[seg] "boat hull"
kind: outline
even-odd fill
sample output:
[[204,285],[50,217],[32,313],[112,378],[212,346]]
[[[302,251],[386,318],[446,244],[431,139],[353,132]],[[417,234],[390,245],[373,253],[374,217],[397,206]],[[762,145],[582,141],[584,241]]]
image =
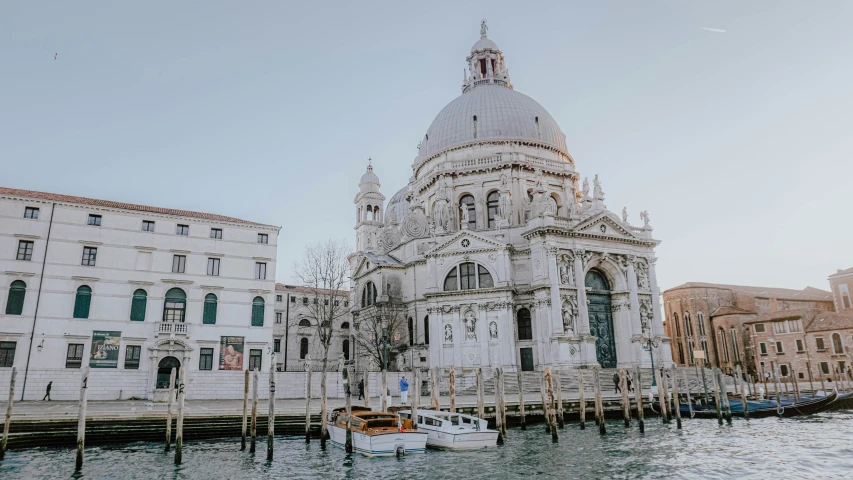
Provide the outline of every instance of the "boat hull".
[[428,437],[426,445],[429,448],[441,450],[468,450],[486,448],[496,445],[498,435],[498,431],[476,431],[457,433],[449,433],[436,430],[427,430],[423,427],[419,427],[427,431]]
[[[398,432],[369,435],[357,432],[352,432],[353,450],[366,456],[395,456],[400,446],[406,454],[413,453],[421,453],[425,451],[428,435],[424,432]],[[344,447],[346,440],[346,429],[330,424],[329,429],[330,440],[337,446]]]
[[[749,402],[749,409],[748,414],[749,418],[758,418],[776,416],[785,417],[789,417],[814,414],[826,410],[831,406],[838,396],[837,392],[833,391],[832,393],[824,397],[816,397],[800,402],[782,403],[782,408],[777,408],[775,401],[753,402]],[[716,418],[716,409],[698,409],[694,407],[694,418]],[[732,405],[732,416],[739,417],[744,416],[742,406],[740,400],[729,400]],[[688,407],[682,404],[681,409],[682,416],[688,413]],[[759,404],[757,408],[753,405]],[[772,404],[767,406],[764,404]]]

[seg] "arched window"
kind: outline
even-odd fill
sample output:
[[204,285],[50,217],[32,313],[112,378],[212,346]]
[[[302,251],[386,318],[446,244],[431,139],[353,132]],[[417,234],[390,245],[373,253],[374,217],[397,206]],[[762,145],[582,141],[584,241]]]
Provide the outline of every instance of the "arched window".
[[311,325],[310,321],[308,319],[304,319],[304,318],[300,320],[298,324],[299,327],[310,327]]
[[308,343],[309,343],[308,339],[303,337],[300,341],[300,359],[305,359],[308,354]]
[[679,323],[679,317],[677,313],[673,312],[672,318],[672,322],[674,331],[674,335],[677,337],[681,337]]
[[690,315],[688,311],[683,314],[684,318],[684,323],[686,335],[692,337],[693,335],[693,330],[690,318]]
[[721,326],[718,330],[718,339],[720,351],[722,358],[722,360],[728,362],[730,359],[728,350],[727,346],[727,342],[726,335],[723,328]]
[[428,315],[424,317],[424,343],[425,345],[429,345],[429,317]]
[[20,315],[22,314],[26,291],[26,283],[20,280],[16,280],[11,283],[7,301],[5,313],[8,315]]
[[73,318],[88,318],[90,309],[92,292],[91,288],[85,285],[82,285],[77,289],[73,314]]
[[684,312],[683,315],[684,326],[684,330],[687,342],[687,346],[689,362],[691,364],[695,364],[694,349],[695,351],[695,344],[693,336],[693,330],[689,312]]
[[843,354],[844,352],[841,336],[837,333],[833,333],[832,336],[833,349],[835,354]]
[[375,285],[370,280],[365,284],[364,289],[363,288],[361,307],[368,307],[374,305],[377,297],[377,293]]
[[500,195],[498,191],[494,191],[487,196],[487,208],[488,228],[491,229],[495,228],[495,219],[498,214],[499,210]]
[[130,317],[130,321],[144,321],[147,304],[147,292],[142,289],[138,289],[133,293]]
[[702,312],[698,312],[697,317],[697,322],[699,329],[700,342],[701,348],[704,353],[705,357],[705,363],[710,361],[708,344],[704,319],[704,316]]
[[481,288],[494,288],[493,278],[486,268],[481,265],[470,262],[465,262],[450,270],[444,281],[444,291],[467,290]]
[[735,327],[731,327],[729,333],[730,333],[732,349],[734,361],[737,363],[740,363],[739,348],[737,338],[737,332]]
[[475,204],[474,197],[470,195],[465,195],[460,199],[459,210],[459,214],[460,228],[462,228],[463,210],[467,210],[468,214],[468,229],[476,229],[476,209]]
[[260,327],[264,326],[264,311],[265,303],[262,297],[258,296],[253,299],[252,305],[251,326]]
[[346,330],[350,329],[350,326],[349,322],[343,322],[341,325],[341,330]]
[[166,292],[163,314],[163,322],[185,322],[186,304],[186,294],[181,288],[172,288]]
[[204,302],[203,313],[203,324],[215,324],[216,322],[218,300],[216,294],[210,293],[205,296]]
[[520,308],[517,313],[518,335],[518,340],[520,341],[533,339],[532,327],[530,311],[525,308]]
[[408,317],[408,327],[409,345],[412,346],[414,345],[414,325],[412,317]]
[[350,343],[348,339],[344,339],[342,343],[342,350],[344,357],[345,361],[350,359]]
[[603,274],[596,270],[590,270],[585,277],[585,286],[592,290],[605,291],[609,291],[610,289],[609,283]]

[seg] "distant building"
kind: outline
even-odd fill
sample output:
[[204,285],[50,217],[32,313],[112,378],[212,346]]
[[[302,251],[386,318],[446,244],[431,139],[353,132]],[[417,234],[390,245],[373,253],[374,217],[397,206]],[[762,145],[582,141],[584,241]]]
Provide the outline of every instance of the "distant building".
[[851,291],[853,291],[853,268],[849,268],[845,270],[840,270],[828,277],[829,280],[836,312],[841,312],[847,310],[853,311],[853,300],[851,300]]
[[782,311],[811,309],[826,312],[834,311],[831,292],[811,287],[800,290],[691,282],[663,291],[666,333],[672,338],[673,360],[680,366],[691,366],[696,364],[695,351],[703,351],[708,365],[717,366],[728,373],[734,371],[736,365],[740,364],[744,370],[754,371],[753,352],[745,347],[750,344],[744,340],[743,323],[753,320],[760,315]]
[[744,323],[745,338],[748,350],[757,352],[756,360],[750,369],[758,373],[759,378],[767,373],[774,377],[778,374],[782,379],[795,378],[801,381],[831,382],[848,373],[851,363],[851,347],[853,347],[853,311],[837,313],[823,310],[809,309],[781,311],[760,315]]
[[[268,369],[273,334],[276,251],[279,227],[218,215],[0,187],[0,393],[7,391],[11,366],[18,370],[16,391],[26,400],[41,399],[47,383],[53,381],[52,398],[65,400],[78,399],[82,367],[90,366],[89,399],[166,398],[171,368],[183,367],[187,373],[187,398],[219,398],[242,395],[242,379],[224,383],[227,373],[219,370]],[[229,394],[223,384],[234,384]]]

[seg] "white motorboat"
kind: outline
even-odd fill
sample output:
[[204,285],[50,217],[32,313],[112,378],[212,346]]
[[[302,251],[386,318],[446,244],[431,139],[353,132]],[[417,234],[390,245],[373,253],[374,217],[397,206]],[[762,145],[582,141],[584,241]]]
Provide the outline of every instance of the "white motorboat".
[[[424,452],[426,447],[427,433],[413,428],[410,419],[402,420],[398,414],[375,412],[365,408],[353,406],[351,410],[352,419],[351,426],[353,451],[369,456],[389,456]],[[344,408],[340,408],[333,411],[329,430],[329,434],[333,444],[344,447],[346,440],[346,430],[348,417]]]
[[[484,448],[497,445],[498,431],[488,429],[488,421],[471,415],[431,410],[419,410],[417,412],[417,430],[428,432],[428,436],[426,444],[428,448],[452,450],[475,449]],[[411,410],[400,410],[399,415],[407,420],[411,418]]]

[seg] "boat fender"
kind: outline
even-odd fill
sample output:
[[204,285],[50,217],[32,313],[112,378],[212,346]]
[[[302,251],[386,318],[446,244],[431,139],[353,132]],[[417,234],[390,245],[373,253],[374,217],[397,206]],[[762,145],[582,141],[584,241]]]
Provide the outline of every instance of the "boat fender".
[[395,455],[398,457],[405,455],[405,450],[404,446],[400,445],[397,445],[395,449]]

